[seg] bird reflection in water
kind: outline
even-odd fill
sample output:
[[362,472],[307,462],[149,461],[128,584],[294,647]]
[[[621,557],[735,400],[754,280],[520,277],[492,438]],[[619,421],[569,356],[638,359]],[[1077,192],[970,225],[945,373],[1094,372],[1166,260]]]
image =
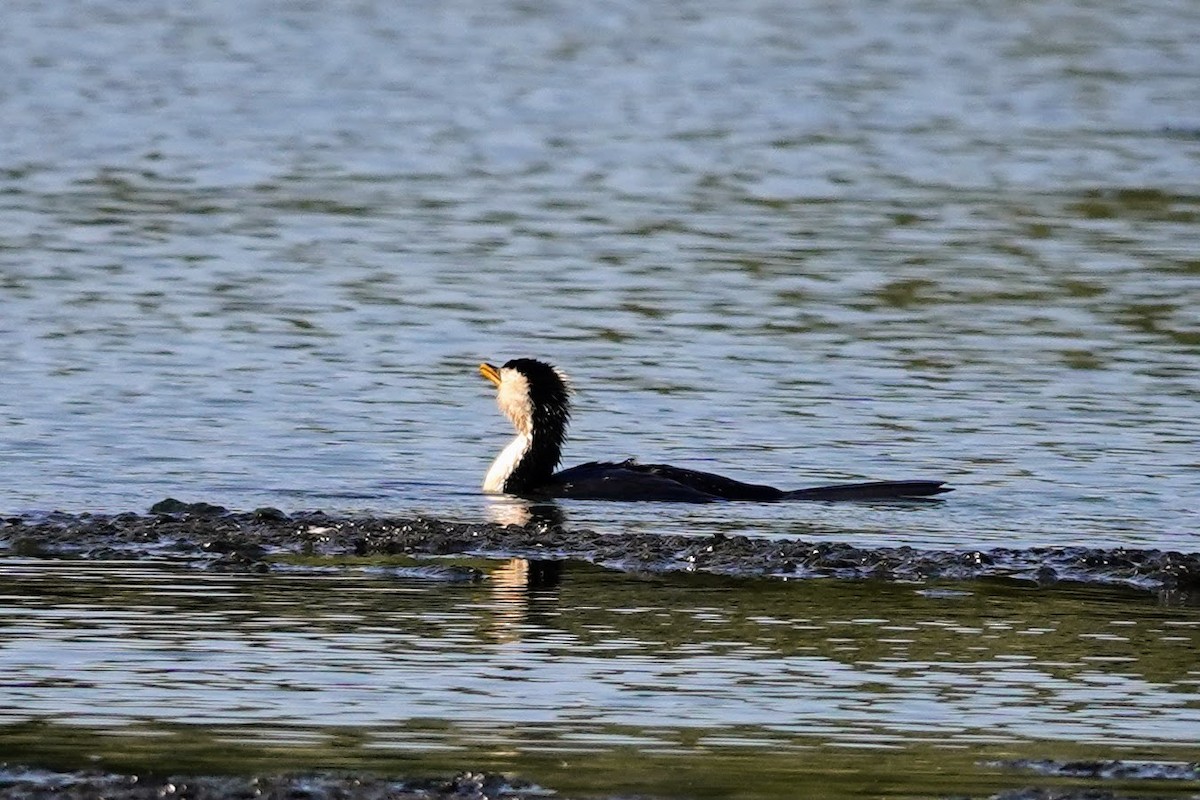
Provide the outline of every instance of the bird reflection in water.
[[[558,598],[557,590],[561,582],[564,562],[559,560],[511,558],[502,562],[489,572],[488,578],[493,606],[493,619],[490,628],[491,639],[502,642],[519,641],[530,625],[544,626],[549,615],[557,611]],[[495,497],[488,502],[487,515],[491,522],[503,525],[514,525],[549,532],[561,526],[565,520],[565,512],[555,503],[536,503],[512,497]]]
[[511,558],[502,562],[488,574],[492,616],[488,634],[496,642],[513,642],[522,640],[531,629],[548,627],[558,608],[558,589],[562,578],[563,562],[550,560]]
[[562,507],[553,502],[537,502],[511,496],[496,495],[487,497],[486,516],[490,522],[501,525],[514,525],[524,527],[535,526],[539,528],[546,529],[562,526],[566,521],[566,514]]

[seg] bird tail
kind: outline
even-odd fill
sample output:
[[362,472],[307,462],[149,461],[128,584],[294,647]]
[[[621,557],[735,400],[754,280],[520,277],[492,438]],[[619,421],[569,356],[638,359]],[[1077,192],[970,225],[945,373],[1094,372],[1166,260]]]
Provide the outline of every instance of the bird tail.
[[782,500],[844,501],[898,500],[925,499],[953,490],[941,481],[915,480],[917,481],[886,481],[830,485],[783,492]]

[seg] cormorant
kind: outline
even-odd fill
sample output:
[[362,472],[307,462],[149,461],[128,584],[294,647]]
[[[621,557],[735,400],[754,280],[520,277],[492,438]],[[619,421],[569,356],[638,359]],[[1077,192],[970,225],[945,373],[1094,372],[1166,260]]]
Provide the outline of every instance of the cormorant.
[[531,358],[517,358],[498,368],[486,362],[479,366],[480,373],[497,387],[497,404],[516,429],[518,435],[501,452],[490,467],[483,484],[484,491],[534,498],[564,498],[598,500],[700,502],[721,500],[770,501],[803,500],[829,501],[850,500],[901,500],[925,498],[952,490],[941,481],[922,480],[855,483],[790,490],[742,482],[715,474],[668,465],[639,463],[631,459],[620,462],[591,462],[557,472],[570,415],[570,387],[564,374],[552,365]]

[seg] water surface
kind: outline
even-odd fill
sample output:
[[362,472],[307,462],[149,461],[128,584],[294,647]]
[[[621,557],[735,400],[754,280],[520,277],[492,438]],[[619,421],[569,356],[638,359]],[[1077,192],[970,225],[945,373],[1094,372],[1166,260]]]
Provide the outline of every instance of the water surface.
[[1081,542],[1192,548],[1197,519],[1198,271],[1194,245],[1200,213],[1200,149],[1195,112],[1200,10],[1168,1],[1105,10],[1069,1],[941,8],[924,4],[645,4],[337,6],[208,0],[180,9],[99,0],[84,7],[15,3],[5,13],[0,192],[3,510],[140,511],[168,494],[230,506],[482,516],[477,484],[507,433],[473,367],[481,360],[541,355],[568,369],[581,391],[568,461],[629,456],[688,464],[789,487],[840,479],[922,476],[951,479],[961,490],[938,514],[809,508],[678,510],[578,506],[571,518],[600,528],[689,531],[733,524],[754,535],[788,535],[813,522],[865,540],[934,545]]
[[164,562],[53,562],[5,559],[0,600],[0,745],[8,759],[135,770],[165,763],[173,770],[212,771],[351,768],[406,775],[467,768],[506,771],[561,792],[693,796],[697,785],[716,796],[791,797],[799,784],[822,780],[827,796],[958,796],[1038,781],[993,763],[1015,759],[1193,761],[1200,757],[1197,652],[1200,618],[1195,609],[1163,607],[1142,595],[980,585],[965,587],[826,581],[789,583],[682,576],[630,577],[575,563],[531,583],[527,562],[469,562],[486,577],[466,582],[415,578],[397,561],[303,564],[269,576],[201,573]]
[[[166,496],[249,509],[507,520],[518,509],[477,489],[508,433],[476,364],[537,355],[566,368],[579,390],[568,463],[636,455],[790,488],[845,479],[943,478],[958,487],[944,504],[924,506],[566,504],[566,524],[614,533],[741,534],[953,549],[1078,544],[1194,550],[1200,511],[1200,236],[1200,4],[1153,0],[1135,4],[859,2],[368,2],[11,0],[0,38],[0,514],[144,511]],[[171,564],[40,560],[0,559],[0,761],[47,765],[214,770],[352,767],[393,774],[466,768],[510,770],[562,792],[792,797],[797,786],[830,785],[830,796],[984,796],[1031,779],[987,764],[1012,758],[1197,760],[1196,614],[1113,592],[830,582],[794,584],[622,576],[572,565],[558,587],[528,591],[499,574],[477,584],[422,580],[384,564],[310,564],[267,576],[210,574]]]

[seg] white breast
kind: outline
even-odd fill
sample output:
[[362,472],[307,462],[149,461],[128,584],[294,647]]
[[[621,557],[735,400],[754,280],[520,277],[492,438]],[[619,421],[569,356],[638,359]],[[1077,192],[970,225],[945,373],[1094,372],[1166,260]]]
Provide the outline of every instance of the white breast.
[[532,442],[531,437],[525,434],[520,434],[511,441],[495,459],[485,477],[482,490],[489,493],[503,493],[506,482],[529,449]]

